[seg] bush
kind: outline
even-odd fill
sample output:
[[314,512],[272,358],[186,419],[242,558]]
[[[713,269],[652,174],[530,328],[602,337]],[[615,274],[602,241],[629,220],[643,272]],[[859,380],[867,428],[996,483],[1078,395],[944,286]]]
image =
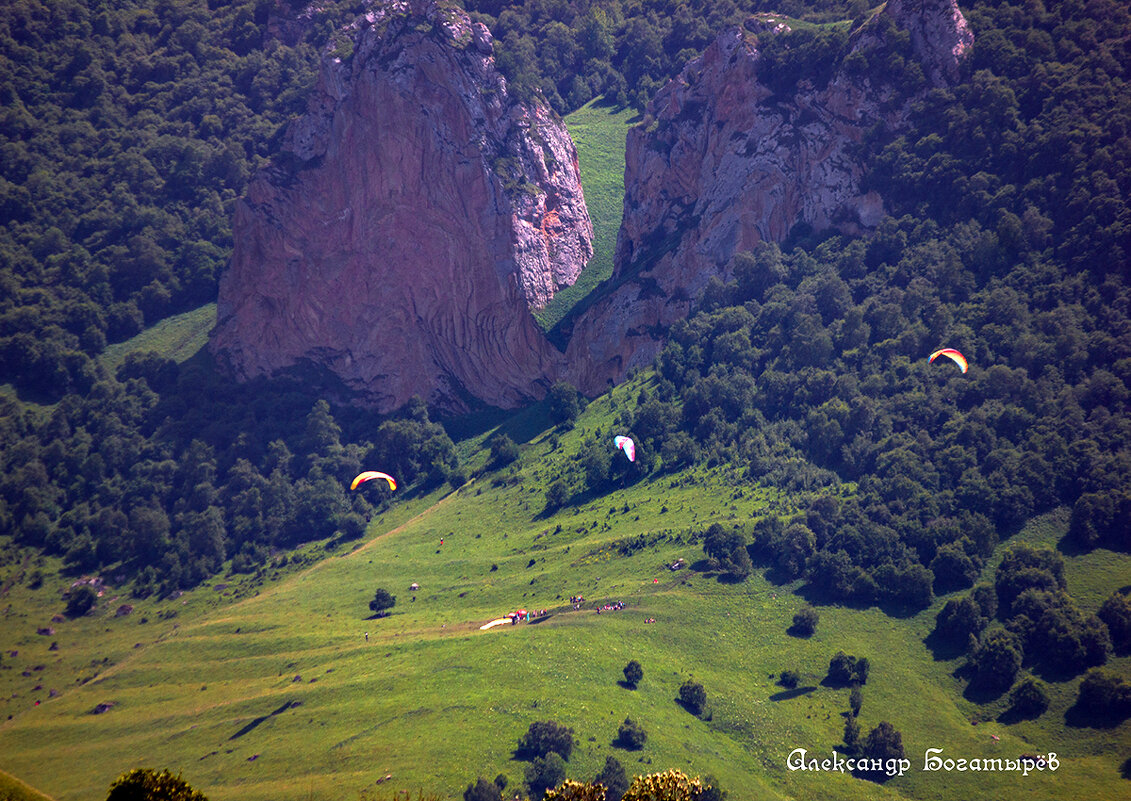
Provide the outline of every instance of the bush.
[[65,611],[66,616],[72,618],[80,617],[85,615],[94,607],[97,597],[97,593],[88,585],[84,584],[74,588],[70,591],[68,600]]
[[395,598],[385,588],[378,588],[374,597],[369,603],[369,609],[374,612],[377,616],[384,616],[387,610],[392,608],[395,604]]
[[496,783],[488,781],[487,779],[480,777],[474,785],[469,785],[463,794],[464,801],[501,801],[501,789]]
[[1114,592],[1104,602],[1097,613],[1097,617],[1107,626],[1109,632],[1112,645],[1117,654],[1124,654],[1131,650],[1131,599],[1126,595],[1119,592]]
[[1003,629],[996,629],[989,632],[976,647],[969,658],[969,664],[973,672],[972,683],[990,690],[1003,690],[1012,684],[1022,661],[1022,653],[1018,638],[1013,634]]
[[642,679],[644,674],[641,666],[639,662],[635,660],[631,660],[623,669],[625,681],[630,687],[635,688]]
[[490,441],[491,460],[494,467],[503,467],[516,461],[520,454],[519,447],[508,435],[500,433],[495,435]]
[[861,685],[866,684],[867,677],[869,670],[869,661],[865,658],[856,658],[846,654],[842,651],[838,651],[836,655],[830,660],[826,682],[834,686]]
[[679,701],[694,715],[699,716],[703,713],[707,702],[707,695],[702,684],[689,680],[683,683],[679,690]]
[[814,634],[819,620],[819,614],[815,608],[809,604],[805,604],[798,613],[793,616],[793,624],[789,633],[802,637],[809,637]]
[[798,686],[800,679],[799,673],[795,670],[787,669],[780,674],[779,684],[789,689],[795,688]]
[[1117,675],[1100,669],[1092,669],[1086,676],[1080,685],[1077,705],[1098,720],[1122,720],[1131,715],[1131,683],[1126,682]]
[[160,772],[149,769],[135,769],[124,774],[114,781],[109,790],[107,801],[208,801],[206,796],[193,788],[178,775],[174,777],[168,769]]
[[565,505],[569,498],[569,487],[564,478],[559,478],[551,483],[547,489],[545,499],[545,509],[546,513],[555,511]]
[[646,740],[646,733],[643,727],[629,718],[626,718],[624,722],[619,728],[615,744],[628,750],[638,750],[643,747]]
[[555,787],[564,780],[566,771],[564,759],[556,752],[551,751],[544,757],[536,757],[526,769],[525,774],[525,779],[532,797],[537,797],[541,795],[547,790]]
[[519,742],[519,752],[528,758],[544,757],[551,753],[556,753],[564,760],[568,760],[574,744],[572,729],[552,721],[539,721],[531,724],[526,735]]
[[852,754],[856,753],[860,746],[860,728],[858,720],[855,716],[850,716],[846,718],[843,737],[843,742],[847,753]]
[[849,696],[849,705],[852,716],[857,717],[862,706],[862,692],[858,686],[853,686]]
[[[889,722],[883,721],[870,732],[863,742],[862,751],[864,757],[885,762],[890,759],[896,760],[903,759],[905,755],[900,732],[893,727]],[[887,777],[883,771],[868,775],[872,779],[881,780]]]
[[594,782],[604,786],[606,793],[606,801],[619,801],[629,787],[628,777],[621,763],[614,757],[608,756],[601,772],[595,777]]
[[552,386],[547,396],[551,420],[559,425],[573,422],[578,416],[580,409],[577,389],[567,382],[559,381]]
[[1032,718],[1039,717],[1047,708],[1049,704],[1049,698],[1046,685],[1042,682],[1032,677],[1028,677],[1016,684],[1010,694],[1010,712],[1022,718]]

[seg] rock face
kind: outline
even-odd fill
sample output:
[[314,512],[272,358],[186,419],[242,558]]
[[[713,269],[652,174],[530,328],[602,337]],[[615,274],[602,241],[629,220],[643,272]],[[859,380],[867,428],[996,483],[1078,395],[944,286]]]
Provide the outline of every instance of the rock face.
[[732,256],[764,241],[780,243],[800,224],[817,231],[834,228],[855,234],[876,224],[885,212],[880,194],[860,191],[865,164],[860,145],[869,132],[895,133],[907,122],[911,97],[882,78],[888,55],[902,51],[919,64],[926,86],[940,86],[957,79],[961,62],[974,38],[953,0],[889,0],[884,9],[850,35],[848,53],[822,87],[803,77],[790,95],[775,94],[766,76],[758,38],[779,35],[787,28],[768,14],[752,18],[742,27],[726,31],[656,95],[647,112],[652,122],[629,131],[626,155],[624,216],[618,239],[614,271],[600,298],[575,320],[567,353],[569,379],[588,394],[596,394],[634,368],[649,365],[662,346],[662,331],[689,313],[693,300],[713,276],[726,280]]
[[541,395],[561,369],[562,357],[546,340],[530,315],[576,277],[592,253],[592,230],[580,187],[576,151],[562,123],[547,107],[515,101],[494,65],[492,35],[458,8],[434,2],[388,0],[373,4],[326,56],[308,113],[288,128],[281,157],[253,180],[235,213],[233,262],[222,278],[211,346],[219,361],[241,380],[303,366],[331,374],[353,400],[386,412],[417,395],[439,408],[462,410],[470,396],[504,408]]

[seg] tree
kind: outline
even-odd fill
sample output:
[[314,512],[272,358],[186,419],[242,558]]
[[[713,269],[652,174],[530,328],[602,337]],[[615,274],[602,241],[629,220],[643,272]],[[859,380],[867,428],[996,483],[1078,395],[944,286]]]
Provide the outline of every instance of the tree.
[[799,673],[796,670],[788,669],[781,672],[779,680],[779,684],[788,689],[792,689],[798,686],[800,679]]
[[620,762],[614,756],[608,756],[604,766],[594,779],[594,783],[599,783],[605,787],[606,795],[606,801],[619,801],[629,786],[629,781],[626,773]]
[[855,716],[850,716],[846,718],[843,736],[843,741],[847,753],[854,754],[860,746],[860,728],[858,720]]
[[537,797],[562,782],[566,775],[565,761],[556,751],[551,751],[544,756],[535,757],[525,772],[525,779],[532,796]]
[[859,686],[853,686],[849,695],[849,703],[850,711],[853,717],[858,717],[860,710],[862,707],[862,692]]
[[1094,669],[1089,671],[1080,685],[1077,705],[1095,720],[1111,720],[1120,721],[1131,715],[1131,684],[1115,674],[1101,669]]
[[971,636],[978,637],[988,620],[982,615],[979,605],[969,595],[960,599],[949,599],[936,618],[935,631],[938,637],[954,645],[965,645]]
[[395,604],[396,599],[385,588],[378,588],[374,597],[369,603],[369,608],[379,617],[384,616],[387,610],[392,608]]
[[463,794],[464,801],[501,801],[501,789],[496,783],[488,781],[487,779],[480,777],[474,785],[469,785]]
[[580,409],[577,389],[570,383],[563,381],[559,381],[552,386],[547,395],[550,417],[555,424],[560,425],[573,422],[578,416]]
[[135,769],[120,776],[112,783],[106,801],[207,801],[207,797],[201,792],[194,789],[178,775],[174,776],[169,770],[155,771],[151,769]]
[[619,728],[615,744],[628,750],[638,750],[643,747],[647,736],[643,727],[629,718],[626,718],[624,722]]
[[71,589],[65,611],[66,617],[75,618],[84,616],[94,607],[97,597],[96,593],[88,584],[83,584]]
[[826,682],[834,686],[861,685],[866,683],[869,667],[867,658],[856,658],[846,654],[842,651],[838,651],[830,661]]
[[707,695],[703,685],[692,680],[687,680],[681,686],[679,690],[679,700],[689,712],[697,716],[701,715],[705,709],[707,701]]
[[1117,591],[1112,593],[1104,602],[1097,613],[1097,617],[1107,626],[1113,648],[1117,654],[1124,654],[1131,650],[1131,598],[1124,594]]
[[558,478],[549,485],[546,492],[545,507],[545,511],[548,513],[555,511],[563,506],[569,500],[569,486],[564,478]]
[[[882,764],[888,760],[899,760],[904,758],[905,754],[902,744],[900,732],[893,727],[889,722],[881,721],[868,735],[863,742],[862,753],[864,757],[874,760],[880,760]],[[870,775],[870,778],[879,779],[886,776],[883,772],[877,771]]]
[[564,760],[568,760],[574,744],[572,729],[550,720],[531,723],[527,733],[519,741],[518,751],[528,758],[543,757],[552,752],[556,753]]
[[1022,718],[1032,718],[1039,717],[1047,708],[1049,704],[1049,698],[1046,684],[1030,676],[1015,685],[1010,694],[1010,712]]
[[520,454],[519,447],[509,436],[504,433],[497,433],[490,441],[490,447],[492,464],[496,467],[503,467],[517,460]]
[[809,637],[814,634],[819,620],[819,614],[817,610],[809,604],[804,604],[800,610],[793,616],[793,624],[789,631],[789,633],[802,637]]
[[634,689],[642,679],[644,674],[642,667],[637,660],[632,660],[624,667],[623,671],[625,678],[625,682]]
[[970,656],[969,663],[973,671],[973,683],[990,690],[1003,690],[1011,685],[1022,663],[1022,654],[1018,637],[1004,629],[998,628],[987,633]]

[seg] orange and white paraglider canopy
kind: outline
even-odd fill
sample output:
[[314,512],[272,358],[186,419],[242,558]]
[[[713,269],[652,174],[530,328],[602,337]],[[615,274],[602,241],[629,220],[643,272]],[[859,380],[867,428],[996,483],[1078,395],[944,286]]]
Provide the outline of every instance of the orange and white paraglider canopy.
[[351,483],[351,490],[356,490],[359,485],[368,481],[376,479],[385,479],[388,483],[389,488],[393,491],[397,489],[396,481],[389,475],[383,472],[375,471],[365,471],[356,476]]

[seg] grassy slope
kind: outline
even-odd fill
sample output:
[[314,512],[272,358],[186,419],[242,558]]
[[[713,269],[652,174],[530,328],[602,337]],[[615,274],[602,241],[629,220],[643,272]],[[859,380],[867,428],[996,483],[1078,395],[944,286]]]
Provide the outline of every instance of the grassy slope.
[[[203,588],[170,603],[141,602],[129,617],[110,617],[120,601],[105,603],[103,616],[58,624],[49,638],[34,634],[61,605],[58,581],[31,592],[22,577],[9,588],[3,622],[5,657],[0,689],[0,745],[3,767],[66,800],[97,796],[121,771],[140,765],[171,768],[216,799],[351,798],[389,772],[395,787],[422,787],[455,797],[474,776],[502,772],[519,782],[523,767],[510,753],[531,721],[552,718],[573,726],[579,741],[569,775],[590,778],[611,752],[633,773],[675,767],[717,775],[734,798],[1053,798],[1116,797],[1123,786],[1117,770],[1130,742],[1131,722],[1109,731],[1067,730],[1062,721],[1077,682],[1057,687],[1052,710],[1039,721],[1012,726],[968,723],[986,711],[962,699],[950,662],[936,662],[922,643],[938,607],[904,621],[870,610],[822,609],[818,634],[807,642],[784,634],[800,599],[756,576],[738,587],[662,566],[677,556],[698,559],[699,546],[669,541],[627,557],[613,556],[608,543],[641,532],[685,533],[716,520],[742,519],[782,500],[748,489],[738,493],[718,471],[666,477],[615,492],[544,520],[538,516],[544,484],[564,469],[584,430],[608,430],[615,411],[603,397],[551,453],[548,431],[526,444],[513,485],[496,487],[488,475],[446,499],[434,495],[399,507],[374,524],[366,543],[261,586],[224,577],[227,589]],[[829,659],[839,648],[872,660],[861,720],[865,732],[883,718],[895,723],[916,763],[913,772],[882,787],[838,775],[791,774],[783,767],[789,750],[802,746],[825,755],[840,739],[848,691],[819,686]],[[930,774],[917,769],[927,746],[966,756],[1011,756],[1030,751],[1056,750],[1065,761],[1056,775]],[[1071,561],[1069,582],[1091,608],[1131,573],[1131,558],[1100,551]],[[710,723],[693,718],[673,702],[680,683],[691,676],[706,685],[713,713]],[[478,625],[518,606],[558,610],[542,623],[480,631]],[[649,734],[644,751],[633,755],[610,746],[625,715],[642,722]],[[630,608],[610,615],[569,611],[563,600],[578,592],[590,600],[625,600]],[[368,622],[366,604],[377,586],[389,587],[399,598],[392,617]],[[780,701],[771,673],[797,668],[812,692]],[[1066,525],[1063,514],[1040,521],[1019,537],[1053,545]],[[619,686],[622,666],[633,657],[644,665],[645,678],[635,693]],[[636,394],[631,384],[613,393],[618,404]],[[117,706],[97,717],[89,710],[107,700]],[[54,700],[33,685],[62,690]],[[420,582],[415,603],[407,586]]]
[[579,162],[586,203],[594,228],[594,255],[575,284],[558,293],[547,307],[535,315],[545,331],[549,330],[567,313],[569,309],[601,282],[612,274],[614,253],[623,210],[625,137],[635,113],[632,109],[616,109],[593,101],[565,117],[565,122],[578,150]]
[[0,769],[0,801],[53,801],[50,797],[5,772]]
[[209,303],[190,311],[164,319],[136,336],[124,342],[111,345],[99,356],[99,363],[112,374],[130,352],[152,350],[179,363],[186,361],[207,344],[209,332],[216,322],[216,303]]

